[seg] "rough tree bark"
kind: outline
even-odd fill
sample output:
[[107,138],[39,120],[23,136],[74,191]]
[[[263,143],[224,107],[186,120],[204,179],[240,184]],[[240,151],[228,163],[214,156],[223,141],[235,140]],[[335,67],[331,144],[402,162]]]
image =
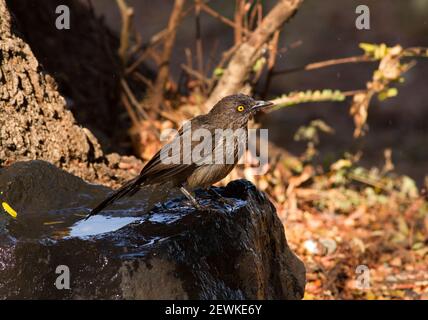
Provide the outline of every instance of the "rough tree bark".
[[221,78],[205,103],[206,108],[210,108],[220,99],[225,96],[236,93],[241,91],[249,75],[254,64],[262,55],[261,48],[283,24],[293,16],[304,0],[279,0],[275,6],[263,20],[257,28],[250,36],[248,41],[242,43],[236,51],[229,62]]
[[45,73],[29,46],[21,37],[5,0],[0,0],[0,167],[14,162],[33,159],[46,160],[67,171],[90,181],[97,181],[98,177],[106,173],[107,166],[111,164],[113,157],[105,157],[97,140],[89,130],[78,125],[73,115],[67,108],[65,99],[59,94],[56,82],[49,74]]
[[[120,61],[117,53],[119,45],[118,38],[108,28],[102,18],[96,16],[89,1],[83,0],[5,0],[19,31],[19,37],[25,41],[30,47],[32,52],[45,72],[53,76],[61,94],[66,99],[68,107],[79,124],[89,129],[97,138],[105,152],[129,153],[131,148],[125,149],[122,142],[130,141],[125,132],[130,127],[126,117],[120,116],[126,112],[119,102]],[[70,11],[70,29],[65,30],[57,29],[55,22],[59,16],[55,9],[60,5],[66,5]]]
[[[0,79],[1,83],[0,92],[0,147],[0,161],[11,161],[40,158],[50,161],[59,166],[67,165],[74,160],[86,162],[91,159],[99,158],[102,154],[99,144],[87,130],[76,125],[73,115],[66,108],[66,103],[63,97],[58,93],[56,83],[50,75],[43,73],[37,60],[33,54],[30,46],[14,33],[10,14],[4,0],[0,0],[0,34],[1,72]],[[43,126],[38,125],[38,121],[43,122]]]

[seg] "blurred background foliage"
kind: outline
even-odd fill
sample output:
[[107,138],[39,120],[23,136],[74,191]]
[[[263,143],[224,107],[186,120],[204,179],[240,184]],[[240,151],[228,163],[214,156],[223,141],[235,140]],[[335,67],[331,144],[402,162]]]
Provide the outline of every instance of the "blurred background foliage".
[[[269,168],[264,176],[252,176],[251,165],[241,166],[220,184],[239,178],[248,178],[268,195],[283,222],[290,245],[306,262],[308,283],[305,298],[418,299],[428,298],[428,204],[427,200],[428,120],[427,90],[428,0],[368,0],[363,2],[370,8],[370,30],[357,30],[355,26],[357,0],[305,0],[291,19],[261,46],[261,53],[251,65],[242,90],[277,103],[275,110],[257,117],[251,126],[269,128]],[[133,155],[147,161],[160,147],[159,134],[162,129],[180,126],[182,121],[205,111],[213,90],[227,71],[227,66],[238,45],[243,43],[278,2],[274,0],[214,0],[208,1],[176,0],[61,0],[86,19],[71,22],[75,27],[64,33],[52,28],[52,17],[38,18],[43,15],[38,1],[14,0],[9,4],[29,32],[26,36],[37,58],[56,79],[69,107],[79,123],[91,130],[101,143],[108,162],[132,177],[140,171],[142,163],[126,156]],[[366,264],[370,270],[370,289],[358,288],[356,267]],[[112,178],[118,172],[108,169],[109,175],[103,183],[117,186],[121,180]],[[35,15],[25,16],[30,5]]]
[[[269,54],[260,56],[252,67],[250,83],[255,95],[277,101],[276,110],[258,118],[259,126],[269,129],[270,147],[270,166],[267,175],[253,177],[245,167],[235,170],[226,181],[242,177],[249,179],[266,192],[274,203],[285,226],[288,238],[296,252],[304,258],[308,271],[307,299],[322,298],[407,299],[427,298],[428,233],[427,174],[428,150],[427,60],[410,58],[427,56],[428,0],[391,1],[368,0],[364,2],[370,9],[370,30],[357,30],[355,26],[356,8],[361,1],[323,0],[305,0],[296,14],[265,48]],[[222,60],[245,33],[237,34],[223,18],[238,22],[240,8],[244,10],[243,25],[251,30],[251,16],[261,7],[263,17],[277,1],[231,1],[213,0],[205,2],[211,9],[211,13],[206,10],[183,9],[185,15],[179,23],[170,60],[170,70],[163,102],[172,112],[160,112],[148,123],[143,121],[135,131],[139,132],[137,154],[147,159],[159,145],[147,132],[177,125],[181,121],[200,112],[215,82],[224,75],[226,66]],[[133,41],[146,43],[167,26],[175,1],[145,1],[129,0],[125,3],[132,11]],[[107,25],[118,33],[123,32],[123,17],[113,1],[93,0],[95,12],[105,17]],[[356,269],[361,264],[370,268],[370,289],[358,289]],[[159,66],[155,59],[144,59],[144,66],[156,72]],[[132,53],[126,63],[132,66]],[[185,88],[180,87],[186,73]]]
[[[371,130],[363,140],[354,140],[352,134],[353,130],[352,121],[348,114],[349,102],[339,103],[310,103],[263,118],[264,126],[269,128],[272,141],[292,152],[299,153],[305,148],[304,144],[294,141],[294,132],[301,126],[315,119],[322,119],[340,133],[329,137],[328,141],[321,141],[319,147],[326,158],[351,150],[359,149],[363,151],[362,164],[382,166],[383,153],[377,151],[392,147],[394,163],[397,171],[412,176],[419,185],[423,185],[428,152],[425,146],[427,131],[426,121],[428,111],[423,93],[426,86],[427,63],[422,62],[406,74],[406,84],[400,87],[400,95],[384,102],[373,101],[368,121]],[[370,0],[363,2],[370,7],[371,29],[358,31],[355,27],[355,8],[362,3],[358,1],[323,0],[322,6],[317,0],[305,0],[295,18],[284,27],[279,39],[276,69],[282,70],[300,66],[312,62],[358,55],[362,52],[358,48],[359,43],[385,43],[389,46],[399,44],[403,47],[428,46],[426,35],[428,28],[428,1],[422,0],[396,1],[382,1]],[[343,91],[362,89],[377,63],[361,63],[335,66],[306,72],[296,72],[275,77],[271,85],[269,97],[277,97],[287,92],[334,88]],[[143,40],[147,40],[166,26],[174,1],[153,1],[128,0],[128,5],[133,8],[134,14],[133,24]],[[233,45],[234,35],[229,27],[206,13],[202,13],[201,26],[205,59],[219,60],[222,53]],[[186,48],[195,49],[195,17],[190,14],[180,23],[171,64],[172,77],[177,81],[182,71],[180,65],[186,62]],[[104,16],[109,26],[118,33],[121,28],[120,14],[113,1],[93,0],[96,13]],[[223,15],[233,19],[235,7],[235,1],[216,1],[207,2],[211,7]],[[266,12],[276,1],[262,1]],[[211,63],[207,74],[213,73],[215,63]],[[148,59],[147,64],[156,70],[154,62]]]

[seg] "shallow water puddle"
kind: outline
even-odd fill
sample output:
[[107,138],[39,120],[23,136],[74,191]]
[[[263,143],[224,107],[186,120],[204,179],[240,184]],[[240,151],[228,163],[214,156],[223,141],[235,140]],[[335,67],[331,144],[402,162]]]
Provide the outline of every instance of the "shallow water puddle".
[[131,223],[142,219],[139,217],[120,217],[104,216],[100,215],[91,217],[87,220],[80,220],[70,227],[69,237],[85,237],[97,235],[109,232],[115,231]]
[[172,223],[182,218],[183,215],[173,215],[169,214],[155,213],[157,214],[152,214],[148,219],[148,221],[156,223],[163,223],[167,224]]

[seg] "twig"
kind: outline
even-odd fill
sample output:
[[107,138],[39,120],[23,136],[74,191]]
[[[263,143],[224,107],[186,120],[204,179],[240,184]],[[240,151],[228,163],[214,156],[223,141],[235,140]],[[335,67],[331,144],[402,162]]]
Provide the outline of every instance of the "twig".
[[150,52],[151,48],[146,48],[148,49],[144,50],[135,62],[125,70],[125,74],[127,75],[133,72],[150,54]]
[[167,119],[174,123],[175,125],[179,126],[183,119],[178,118],[176,115],[176,113],[167,112],[161,111],[160,114],[163,118]]
[[135,31],[135,27],[132,27],[135,39],[134,41],[135,43],[130,47],[129,51],[128,56],[132,56],[136,54],[141,48],[143,45],[142,37],[141,34]]
[[[225,17],[210,7],[205,3],[201,1],[201,3],[200,5],[202,10],[213,17],[217,19],[228,26],[233,27],[231,28],[236,28],[236,24],[231,20],[226,17]],[[250,33],[247,29],[243,29],[242,32],[246,34],[248,34]]]
[[132,104],[136,109],[140,115],[142,119],[144,119],[146,120],[150,118],[148,114],[137,100],[132,92],[129,87],[125,79],[122,78],[121,81],[122,89],[123,87],[125,94],[126,92],[127,97]]
[[125,73],[128,74],[132,73],[150,54],[150,50],[156,45],[163,40],[167,33],[165,29],[156,34],[152,37],[147,45],[145,50],[143,50],[137,59],[126,69]]
[[353,90],[340,92],[345,96],[348,97],[357,95],[358,94],[366,93],[367,91],[367,89],[360,89],[356,90]]
[[218,39],[215,39],[211,49],[210,48],[210,52],[207,63],[206,64],[205,70],[211,70],[211,67],[215,60],[216,55],[217,57],[219,43]]
[[185,50],[185,54],[186,58],[187,66],[189,69],[193,70],[193,62],[191,49],[187,48]]
[[243,22],[244,12],[245,0],[237,0],[235,1],[235,5],[234,26],[234,34],[235,44],[238,44],[242,42],[242,38]]
[[[163,41],[170,32],[167,28],[160,31],[151,37],[149,41],[145,46],[145,48],[138,57],[125,71],[127,75],[131,73],[150,55],[148,51],[149,51],[154,47]],[[191,12],[193,8],[193,5],[185,9],[181,14],[179,18],[179,22],[180,24],[181,20]]]
[[[195,17],[196,39],[196,53],[197,67],[199,74],[203,76],[204,75],[203,56],[203,50],[202,41],[201,30],[200,17],[201,5],[202,1],[200,0],[195,0]],[[199,87],[203,92],[204,90],[204,84],[202,81],[199,86]]]
[[376,188],[383,190],[387,189],[385,184],[380,181],[376,181],[373,179],[371,179],[368,177],[361,176],[353,173],[349,173],[349,178],[356,181],[373,187]]
[[333,59],[312,63],[302,66],[273,72],[273,76],[281,75],[301,71],[306,71],[318,69],[328,67],[335,65],[350,63],[371,62],[375,61],[375,59],[371,57],[364,55],[359,55],[361,56],[356,56],[337,59]]
[[136,79],[140,81],[144,84],[150,89],[153,89],[153,84],[151,80],[141,74],[140,72],[136,71],[134,72],[133,72],[132,76]]
[[121,101],[122,103],[125,107],[130,117],[134,127],[138,127],[140,125],[140,121],[137,116],[134,110],[131,106],[129,101],[126,95],[122,94],[121,97]]
[[[239,44],[234,44],[232,47],[222,53],[222,56],[219,62],[215,68],[213,69],[215,70],[219,69],[223,69],[224,66],[234,54],[239,47]],[[213,86],[214,84],[215,86],[215,81],[211,81],[211,84],[209,88],[208,87],[208,92],[212,92]]]
[[428,48],[426,47],[412,47],[404,49],[403,56],[410,57],[408,56],[415,57],[421,57],[428,58]]
[[[255,28],[255,26],[261,22],[262,14],[262,6],[260,2],[260,0],[256,0],[255,9],[254,7],[250,15],[248,29],[251,30]],[[256,20],[257,18],[257,22]]]
[[223,68],[226,63],[234,54],[239,47],[239,46],[240,45],[236,44],[230,48],[222,53],[222,57],[216,68]]
[[155,49],[156,48],[149,48],[148,50],[148,54],[151,58],[156,64],[156,65],[161,66],[162,62],[162,58],[159,54]]
[[127,58],[127,51],[129,47],[129,34],[133,13],[133,9],[126,4],[125,0],[116,0],[118,6],[120,11],[122,22],[120,37],[120,46],[118,52],[120,58],[123,66],[127,65],[126,64]]
[[274,68],[276,60],[278,47],[279,38],[280,30],[277,30],[274,34],[274,35],[269,47],[270,51],[269,50],[268,71],[266,78],[265,86],[263,91],[262,96],[264,99],[266,97],[269,90],[272,78]]
[[169,76],[169,66],[170,58],[175,40],[177,30],[180,20],[181,13],[183,9],[184,0],[175,0],[174,7],[169,20],[168,25],[168,34],[165,40],[163,50],[161,57],[161,61],[159,69],[158,74],[153,90],[150,94],[150,106],[156,111],[159,107],[163,98],[164,88]]
[[197,71],[190,68],[186,65],[185,64],[181,64],[181,68],[188,74],[199,80],[204,83],[208,85],[212,82],[204,76],[204,75]]

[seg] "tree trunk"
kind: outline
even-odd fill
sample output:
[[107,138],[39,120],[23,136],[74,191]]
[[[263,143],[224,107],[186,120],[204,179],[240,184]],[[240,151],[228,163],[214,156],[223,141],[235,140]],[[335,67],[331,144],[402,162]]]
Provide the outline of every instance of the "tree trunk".
[[[105,157],[97,140],[90,130],[78,125],[73,115],[67,107],[65,98],[59,93],[56,81],[42,68],[29,45],[23,38],[16,27],[19,23],[11,13],[5,0],[0,0],[0,167],[14,162],[33,159],[46,160],[65,170],[90,181],[95,181],[107,172],[108,166],[119,162],[118,156],[114,157]],[[43,2],[37,4],[42,6]]]

